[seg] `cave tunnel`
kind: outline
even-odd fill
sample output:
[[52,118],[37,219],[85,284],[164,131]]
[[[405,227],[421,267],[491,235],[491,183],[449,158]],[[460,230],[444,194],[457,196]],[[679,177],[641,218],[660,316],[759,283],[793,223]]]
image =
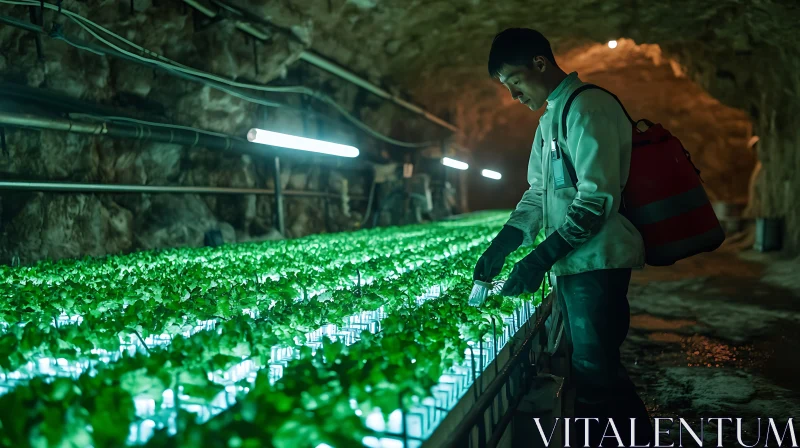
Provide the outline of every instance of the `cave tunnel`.
[[[632,116],[664,124],[691,150],[693,159],[700,171],[710,197],[714,200],[740,207],[747,202],[750,181],[757,159],[752,141],[754,137],[752,119],[744,111],[722,104],[686,75],[677,61],[665,56],[658,45],[650,44],[638,45],[628,39],[616,39],[610,44],[600,43],[585,45],[555,57],[566,72],[576,71],[584,81],[601,86],[615,93]],[[484,164],[491,163],[491,156],[505,150],[502,171],[509,173],[510,184],[526,186],[524,173],[512,168],[527,164],[527,154],[515,148],[528,148],[532,143],[531,129],[535,129],[541,114],[533,114],[502,97],[499,101],[507,110],[493,114],[494,120],[487,135],[480,137],[477,154],[488,156]],[[515,203],[500,202],[515,199],[499,193],[508,186],[495,183],[477,182],[470,185],[470,207],[478,209],[497,207],[514,208]]]
[[[647,414],[636,414],[666,443],[692,439],[695,446],[797,445],[792,419],[800,413],[800,368],[793,349],[800,343],[800,213],[796,203],[800,186],[800,3],[788,0],[714,2],[413,0],[0,0],[0,446],[51,446],[480,447],[565,446],[567,418],[594,417],[614,423],[640,404]],[[539,221],[520,211],[531,192],[529,162],[545,107],[532,110],[486,69],[494,37],[508,28],[534,28],[545,36],[555,59],[547,65],[614,93],[634,121],[646,119],[667,129],[691,157],[693,190],[704,192],[691,210],[684,194],[660,233],[702,236],[700,220],[723,233],[725,240],[658,266],[652,230],[607,198],[630,198],[623,184],[594,209],[585,170],[573,176],[572,194],[544,189],[535,206]],[[546,226],[548,202],[563,203],[558,230]],[[619,350],[606,336],[614,324],[627,335]],[[627,374],[592,374],[609,359]],[[561,101],[552,96],[573,77],[548,87],[548,105]],[[628,240],[608,230],[614,221],[628,231]],[[636,154],[640,146],[619,144],[619,154]],[[585,404],[600,391],[607,406]],[[608,278],[627,271],[623,289]]]

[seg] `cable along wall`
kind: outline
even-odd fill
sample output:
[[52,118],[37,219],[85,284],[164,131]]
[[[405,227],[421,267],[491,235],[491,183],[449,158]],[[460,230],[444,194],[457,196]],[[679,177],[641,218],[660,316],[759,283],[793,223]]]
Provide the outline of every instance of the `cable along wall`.
[[[448,131],[377,97],[365,99],[356,86],[295,61],[303,46],[277,35],[269,43],[259,42],[256,69],[252,40],[225,21],[198,32],[189,14],[179,6],[163,4],[132,12],[126,7],[96,9],[93,4],[64,4],[63,11],[45,10],[45,31],[54,23],[64,24],[56,38],[41,36],[41,60],[29,30],[3,25],[3,51],[13,63],[0,71],[31,86],[63,93],[71,97],[142,114],[137,117],[150,121],[175,124],[231,135],[244,135],[256,122],[260,127],[358,146],[365,156],[381,159],[399,143],[436,141]],[[13,195],[0,194],[4,235],[0,237],[0,260],[9,261],[18,255],[25,263],[43,258],[73,257],[177,245],[201,245],[203,227],[221,227],[228,241],[268,237],[275,223],[270,199],[252,196],[178,198],[162,195],[141,198],[85,195]],[[14,179],[80,182],[274,189],[271,161],[252,156],[224,155],[200,148],[189,150],[169,144],[139,143],[7,129],[5,158],[0,158],[0,169]],[[337,193],[345,189],[354,196],[365,196],[370,192],[365,173],[349,169],[327,170],[312,157],[302,156],[282,162],[282,188]],[[362,206],[353,207],[353,213],[333,202],[326,212],[318,199],[288,199],[286,225],[290,237],[316,232],[352,229],[362,222]],[[0,14],[28,25],[28,9],[39,2],[13,1],[0,4]],[[96,53],[129,48],[127,59],[155,59],[154,53],[164,54],[157,67]],[[70,212],[76,205],[90,211],[94,228],[84,231]],[[290,77],[279,82],[311,87],[278,87],[278,93],[265,84],[283,74]],[[375,137],[392,135],[397,121],[402,121],[404,139]],[[114,30],[115,37],[77,17],[77,14]],[[171,222],[165,223],[157,215],[168,208]],[[44,221],[37,217],[43,209],[53,210]],[[117,49],[98,41],[94,34],[113,44]],[[66,7],[73,8],[76,15],[68,19]]]

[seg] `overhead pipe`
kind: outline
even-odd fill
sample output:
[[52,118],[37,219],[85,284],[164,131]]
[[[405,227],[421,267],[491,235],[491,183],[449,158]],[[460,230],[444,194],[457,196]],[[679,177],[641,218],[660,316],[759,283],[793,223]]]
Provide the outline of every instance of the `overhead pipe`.
[[[118,116],[120,112],[95,105],[87,105],[59,93],[7,82],[0,82],[0,97],[18,98],[26,102],[38,102],[49,105],[51,109],[62,110],[77,110],[91,115],[106,116]],[[192,75],[154,65],[153,68],[165,70],[173,76],[193,81],[198,81],[215,89],[237,96],[242,96],[244,93],[235,88],[216,81],[205,79]],[[98,47],[91,43],[81,43],[81,47],[98,54],[117,57],[134,63],[143,64],[140,60],[115,50],[103,47]],[[313,111],[260,99],[257,103],[269,106],[311,115],[324,120],[329,118]],[[39,34],[45,33],[42,27],[23,23],[12,18],[0,15],[0,23],[6,23]],[[365,162],[377,162],[367,152],[365,156],[350,162],[355,165],[363,166]],[[267,145],[286,155],[292,154],[285,148],[271,145]],[[263,154],[263,147],[261,152],[257,150],[258,145],[251,144],[250,148],[257,154]],[[229,137],[242,142],[250,144],[243,139]]]
[[404,100],[382,89],[339,66],[310,51],[303,51],[300,56],[300,59],[338,76],[380,97],[390,100],[396,104],[422,116],[430,121],[455,132],[460,131],[457,127],[415,105]]
[[[313,54],[306,52],[303,57],[319,66],[363,87],[384,98],[389,99],[416,113],[421,114],[426,118],[456,132],[459,130],[446,122],[414,105],[394,96],[345,70]],[[202,82],[211,87],[227,93],[238,95],[237,89],[215,81],[200,78],[196,76],[155,66],[168,71],[172,75],[185,79]],[[40,35],[46,33],[42,27],[24,23],[10,17],[0,15],[0,23],[5,23]],[[95,53],[113,56],[131,61],[135,63],[142,63],[138,60],[115,50],[102,47],[97,47],[90,43],[84,43],[83,46]],[[270,37],[251,26],[241,27],[237,25],[239,29],[261,40],[265,40]],[[277,103],[273,103],[261,100],[271,106],[277,106],[298,112],[307,113],[326,119],[327,117],[308,110],[298,109]],[[216,15],[213,11],[194,0],[184,0],[184,2],[205,14],[212,13]],[[0,92],[9,96],[20,96],[20,92],[13,86],[10,90],[6,90],[7,83],[0,83]],[[246,22],[236,21],[239,25]],[[108,114],[94,113],[99,116]],[[19,87],[24,89],[24,85]]]
[[34,23],[29,23],[21,21],[12,17],[4,16],[0,16],[0,22],[5,24],[21,28],[26,30],[38,33],[42,33],[42,27],[37,25]]
[[85,134],[100,135],[108,134],[108,128],[104,126],[106,123],[85,123],[77,122],[67,119],[43,117],[27,114],[17,114],[4,112],[0,112],[0,124],[4,125],[44,129]]
[[[0,112],[0,125],[52,130],[92,135],[116,137],[176,144],[192,147],[201,147],[248,154],[265,155],[264,147],[273,148],[272,146],[251,143],[231,136],[205,134],[201,132],[185,129],[164,128],[135,123],[95,122],[82,122],[69,119]],[[276,167],[275,178],[276,190],[238,188],[180,186],[113,185],[103,184],[84,184],[41,182],[26,182],[4,181],[0,182],[0,190],[56,191],[67,192],[128,193],[243,194],[275,195],[276,211],[279,220],[281,233],[284,233],[283,196],[333,198],[340,198],[344,204],[352,198],[345,193],[340,195],[323,192],[305,191],[282,191],[280,184],[280,177],[277,153],[288,151],[277,148],[274,152]]]
[[[236,20],[234,26],[240,30],[253,36],[260,40],[266,40],[270,38],[269,35],[259,30],[248,22]],[[217,16],[217,13],[196,0],[184,0],[184,2],[203,14],[213,19]],[[232,8],[227,8],[225,9],[232,10]]]
[[296,153],[296,151],[262,144],[251,143],[246,140],[232,136],[214,135],[192,130],[151,126],[146,124],[106,121],[78,121],[66,118],[46,117],[27,114],[19,114],[0,111],[0,125],[52,130],[75,133],[176,144],[191,147],[200,147],[231,152],[263,156],[268,152],[274,155]]
[[17,113],[42,113],[55,111],[72,112],[98,116],[120,116],[130,118],[136,118],[120,110],[74,99],[57,91],[5,81],[0,81],[0,110],[13,111]]
[[[319,68],[329,72],[382,98],[389,100],[402,107],[421,116],[434,123],[455,132],[460,132],[457,127],[413,104],[398,97],[349,71],[308,50],[304,50],[300,55],[300,59]],[[236,21],[235,26],[242,31],[260,40],[267,40],[267,35],[242,21]],[[210,18],[215,18],[217,13],[196,0],[182,0],[189,5]]]
[[[190,147],[199,147],[239,154],[246,154],[258,157],[296,156],[299,151],[268,145],[251,143],[243,139],[232,136],[212,135],[190,130],[150,126],[145,124],[104,121],[93,122],[72,120],[67,118],[45,117],[27,114],[18,114],[0,111],[0,126],[12,126],[24,128],[43,129],[92,135],[174,144]],[[339,157],[314,153],[324,165],[345,169],[362,169],[372,166],[369,162],[353,158],[343,164]]]
[[212,135],[196,131],[181,129],[158,127],[135,123],[123,123],[107,121],[78,121],[66,118],[46,117],[27,114],[18,114],[6,112],[0,112],[0,124],[4,125],[31,128],[52,130],[75,133],[106,136],[177,144],[192,147],[203,147],[228,151],[237,151],[245,153],[264,154],[264,145],[256,145],[232,136]]
[[[156,194],[170,193],[174,194],[233,195],[275,195],[277,190],[269,189],[221,187],[185,186],[163,186],[143,185],[54,182],[4,181],[0,181],[0,190],[75,193],[118,193],[122,194],[131,193],[139,194],[143,193]],[[281,195],[292,197],[298,197],[341,198],[340,194],[315,191],[289,190],[282,190]],[[348,195],[348,199],[365,200],[364,196],[352,196]]]

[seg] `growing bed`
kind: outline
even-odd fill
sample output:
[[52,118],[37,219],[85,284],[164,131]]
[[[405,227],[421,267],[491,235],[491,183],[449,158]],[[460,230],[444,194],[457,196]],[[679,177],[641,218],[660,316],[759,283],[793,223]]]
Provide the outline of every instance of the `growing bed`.
[[[312,448],[361,446],[414,447],[453,431],[458,421],[442,426],[451,410],[466,414],[465,401],[473,403],[502,366],[494,359],[510,360],[509,341],[529,335],[544,317],[537,307],[548,291],[512,299],[492,295],[478,308],[467,305],[474,263],[505,221],[507,212],[490,212],[424,225],[374,229],[274,242],[238,244],[214,248],[178,249],[83,260],[65,260],[18,268],[0,268],[0,446],[187,446]],[[505,278],[514,263],[528,252],[522,248],[510,257],[500,278]]]

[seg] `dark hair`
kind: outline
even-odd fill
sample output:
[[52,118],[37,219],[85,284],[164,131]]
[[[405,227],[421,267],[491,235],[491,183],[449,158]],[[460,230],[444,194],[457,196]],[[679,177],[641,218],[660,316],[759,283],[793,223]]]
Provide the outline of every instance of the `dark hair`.
[[526,28],[509,28],[497,34],[494,38],[489,55],[488,68],[490,76],[497,77],[501,69],[505,65],[525,66],[533,69],[533,59],[538,56],[546,57],[553,65],[557,67],[549,41],[538,31]]

